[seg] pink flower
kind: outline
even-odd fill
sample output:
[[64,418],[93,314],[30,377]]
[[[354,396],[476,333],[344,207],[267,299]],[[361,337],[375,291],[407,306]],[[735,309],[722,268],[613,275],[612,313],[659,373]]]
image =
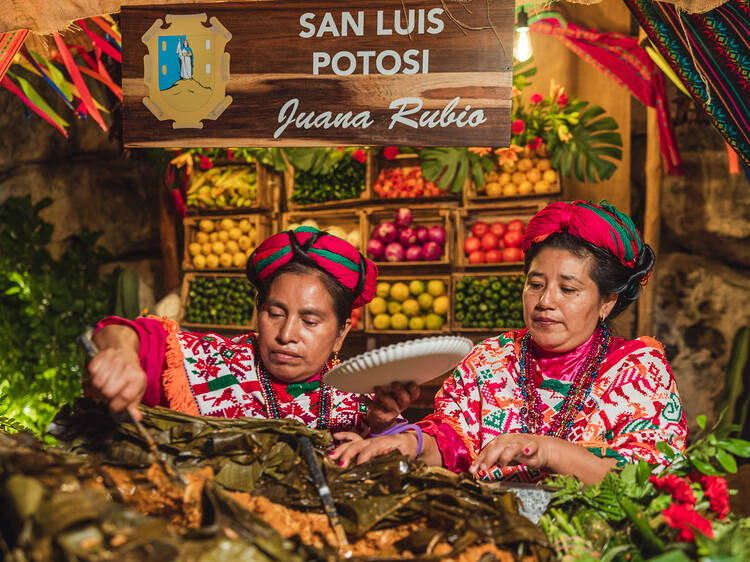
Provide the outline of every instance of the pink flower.
[[668,508],[662,511],[663,519],[670,527],[680,530],[675,540],[686,542],[693,542],[695,539],[695,529],[711,539],[714,536],[710,521],[695,511],[692,507],[682,504],[672,503]]
[[531,95],[530,99],[530,103],[534,105],[539,104],[543,99],[543,95],[539,93],[535,93]]
[[536,150],[541,144],[543,140],[541,137],[536,136],[528,145],[531,150]]
[[399,151],[398,147],[392,146],[388,146],[383,150],[383,154],[385,158],[389,160],[393,160],[398,155]]
[[365,152],[361,149],[357,149],[353,154],[352,157],[357,161],[363,164],[366,160],[366,156]]
[[515,119],[512,124],[512,125],[511,129],[513,134],[518,135],[522,134],[524,132],[525,128],[525,122],[521,119]]
[[566,94],[561,92],[557,99],[557,102],[560,107],[564,107],[568,103],[568,99]]
[[234,156],[234,151],[230,148],[226,151],[227,153],[227,157],[228,159],[233,161],[235,159]]
[[200,166],[202,170],[207,170],[213,167],[213,163],[208,157],[204,156],[200,156]]
[[671,474],[661,477],[652,474],[648,479],[658,491],[669,493],[675,501],[681,504],[695,505],[696,499],[688,481],[675,475]]
[[729,512],[729,497],[727,483],[723,477],[702,475],[698,479],[698,481],[704,489],[705,495],[709,500],[711,509],[718,514],[719,519],[724,519]]

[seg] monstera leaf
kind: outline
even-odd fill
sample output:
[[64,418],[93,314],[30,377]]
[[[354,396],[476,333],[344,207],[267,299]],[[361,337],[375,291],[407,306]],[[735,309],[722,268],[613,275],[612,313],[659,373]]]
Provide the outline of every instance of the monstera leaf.
[[429,181],[433,181],[440,189],[445,190],[450,186],[450,190],[455,193],[460,193],[470,173],[475,184],[480,185],[484,184],[484,171],[490,172],[494,167],[494,163],[488,158],[480,156],[466,148],[456,147],[442,147],[440,148],[430,148],[422,149],[419,153],[423,176]]

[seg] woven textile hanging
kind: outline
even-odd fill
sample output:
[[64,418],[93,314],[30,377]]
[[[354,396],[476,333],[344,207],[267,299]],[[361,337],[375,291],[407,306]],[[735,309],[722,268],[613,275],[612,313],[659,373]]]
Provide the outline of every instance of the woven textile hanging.
[[671,4],[649,0],[624,0],[654,45],[670,65],[696,102],[746,164],[750,166],[750,0],[731,0],[704,14],[688,14],[677,9]]

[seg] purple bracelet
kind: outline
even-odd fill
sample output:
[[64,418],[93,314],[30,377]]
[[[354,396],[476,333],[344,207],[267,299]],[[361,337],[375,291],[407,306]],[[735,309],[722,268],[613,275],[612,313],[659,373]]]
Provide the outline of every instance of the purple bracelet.
[[368,437],[376,437],[385,436],[403,433],[410,430],[414,430],[417,435],[417,450],[415,458],[419,456],[422,451],[423,441],[423,436],[421,428],[418,425],[407,422],[402,422],[392,426],[379,434],[372,434]]

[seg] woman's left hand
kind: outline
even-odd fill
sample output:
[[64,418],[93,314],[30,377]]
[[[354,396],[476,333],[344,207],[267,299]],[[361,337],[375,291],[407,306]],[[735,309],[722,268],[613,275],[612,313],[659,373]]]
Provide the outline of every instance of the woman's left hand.
[[501,466],[507,466],[511,464],[524,464],[534,469],[538,469],[548,466],[554,445],[554,439],[545,436],[523,433],[506,433],[497,437],[484,447],[468,470],[473,473],[487,470],[496,465]]
[[420,389],[414,382],[405,386],[399,382],[394,382],[388,387],[376,387],[374,399],[363,398],[368,408],[366,419],[372,433],[379,433],[388,428],[401,413],[408,408],[411,403],[419,397]]

